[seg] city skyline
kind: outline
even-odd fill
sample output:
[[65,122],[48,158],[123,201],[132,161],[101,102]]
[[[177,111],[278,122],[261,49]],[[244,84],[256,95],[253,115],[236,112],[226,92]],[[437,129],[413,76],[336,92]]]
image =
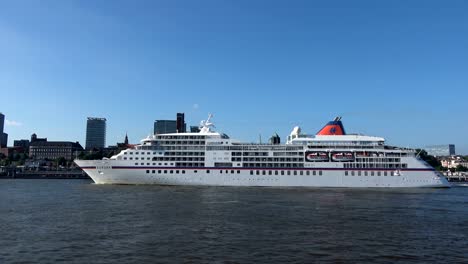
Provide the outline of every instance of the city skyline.
[[0,41],[0,93],[3,98],[0,111],[6,116],[4,132],[9,134],[8,145],[19,139],[28,139],[33,132],[51,139],[85,142],[87,116],[99,116],[107,118],[107,145],[121,142],[127,132],[132,143],[153,132],[153,122],[158,119],[174,119],[177,112],[185,113],[186,126],[195,125],[212,113],[218,130],[240,140],[257,141],[260,133],[265,140],[276,132],[284,139],[297,124],[306,132],[312,135],[336,116],[341,116],[348,132],[385,137],[393,145],[415,147],[443,144],[456,144],[457,153],[468,154],[467,132],[468,122],[463,113],[468,88],[468,30],[465,26],[468,21],[464,11],[468,6],[465,1],[427,1],[380,3],[365,1],[331,3],[298,1],[295,5],[275,1],[199,2],[113,2],[112,7],[105,3],[49,1],[47,5],[31,1],[16,1],[4,4],[0,12],[0,32],[4,41]]

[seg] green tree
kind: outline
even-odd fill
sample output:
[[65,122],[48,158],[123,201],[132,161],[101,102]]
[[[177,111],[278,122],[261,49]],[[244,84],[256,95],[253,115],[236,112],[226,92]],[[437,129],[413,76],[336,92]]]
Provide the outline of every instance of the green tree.
[[431,166],[437,169],[441,169],[442,168],[441,163],[438,159],[433,156],[428,154],[425,150],[420,149],[416,149],[416,152],[419,153],[419,157],[426,162]]
[[115,153],[112,149],[110,152],[106,153],[105,157],[106,156],[108,158],[113,157],[111,156],[115,155]]
[[7,157],[1,160],[0,161],[0,166],[7,166],[11,165],[12,162],[10,158]]
[[81,152],[83,153],[81,156],[81,153],[78,157],[83,160],[93,160],[102,159],[104,156],[102,151],[94,151],[92,152]]
[[57,166],[66,166],[67,160],[63,157],[58,157],[60,158],[56,159],[56,162]]
[[456,169],[454,169],[458,172],[466,172],[468,169],[465,167],[461,165],[457,165]]

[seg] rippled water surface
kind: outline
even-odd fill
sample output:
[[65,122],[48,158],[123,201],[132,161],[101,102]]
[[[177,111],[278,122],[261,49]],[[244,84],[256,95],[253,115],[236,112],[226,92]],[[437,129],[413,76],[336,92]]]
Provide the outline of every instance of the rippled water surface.
[[303,263],[318,262],[341,263],[468,263],[468,187],[445,189],[326,189],[191,187],[139,186],[114,186],[96,185],[86,180],[17,180],[0,180],[0,263],[49,263],[53,262],[82,263],[164,263],[168,262],[213,263]]

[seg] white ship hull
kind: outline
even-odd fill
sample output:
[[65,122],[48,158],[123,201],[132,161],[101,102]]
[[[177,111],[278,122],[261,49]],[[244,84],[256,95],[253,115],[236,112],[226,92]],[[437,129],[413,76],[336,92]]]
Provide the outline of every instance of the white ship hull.
[[[346,175],[344,169],[318,168],[284,169],[216,168],[186,168],[164,167],[134,167],[112,166],[112,161],[105,160],[93,161],[76,160],[75,163],[83,169],[93,180],[97,184],[145,184],[168,185],[195,185],[218,186],[254,186],[277,187],[350,187],[357,188],[380,187],[450,187],[450,183],[436,171],[428,169],[412,169],[402,170],[397,173],[389,170],[368,170],[367,176],[363,176],[365,170],[360,169],[362,175],[358,176],[357,169],[354,176]],[[285,175],[281,175],[282,170]],[[286,175],[289,170],[290,175]],[[370,172],[374,172],[372,177]]]

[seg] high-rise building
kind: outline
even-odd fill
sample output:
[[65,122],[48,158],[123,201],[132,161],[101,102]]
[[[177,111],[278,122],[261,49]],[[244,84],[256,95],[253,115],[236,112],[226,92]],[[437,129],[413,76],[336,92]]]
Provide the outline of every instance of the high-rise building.
[[443,156],[450,156],[455,155],[455,145],[453,144],[448,144],[444,145],[438,145],[428,146],[424,148],[427,152],[430,155],[438,157]]
[[7,147],[8,139],[8,134],[4,133],[4,125],[5,117],[1,112],[0,115],[0,147]]
[[182,133],[186,132],[186,124],[184,118],[184,113],[177,113],[176,123],[176,127],[177,133]]
[[190,132],[193,133],[199,133],[200,132],[200,128],[197,126],[190,126]]
[[106,119],[104,118],[88,117],[87,121],[86,138],[86,144],[85,146],[86,150],[90,150],[95,148],[100,149],[105,147],[106,141]]
[[0,133],[3,133],[4,131],[4,125],[5,115],[2,115],[4,114],[0,112]]
[[175,133],[177,132],[177,128],[176,121],[174,120],[155,120],[154,125],[154,134],[158,134]]
[[154,134],[179,133],[183,133],[186,132],[186,124],[184,118],[184,113],[177,113],[176,120],[155,120],[154,125]]

